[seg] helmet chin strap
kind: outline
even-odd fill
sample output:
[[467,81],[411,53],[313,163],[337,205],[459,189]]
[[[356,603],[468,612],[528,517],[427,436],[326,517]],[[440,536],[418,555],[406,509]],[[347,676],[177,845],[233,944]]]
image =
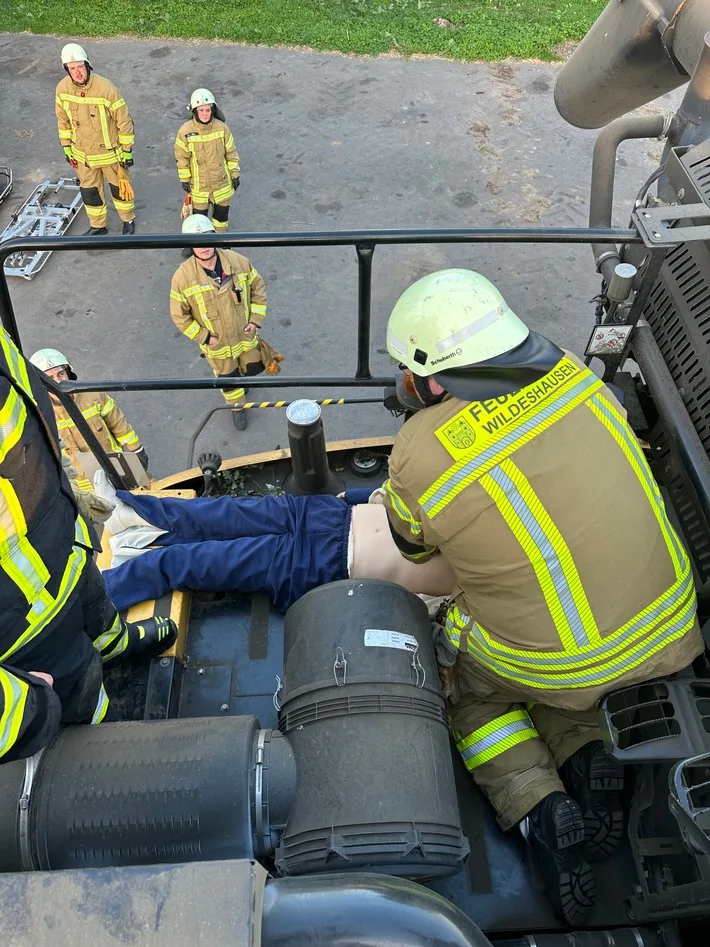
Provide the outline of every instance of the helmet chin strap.
[[426,407],[435,405],[441,402],[446,394],[446,390],[437,395],[432,394],[429,384],[429,379],[413,374],[412,377],[415,390],[420,399]]

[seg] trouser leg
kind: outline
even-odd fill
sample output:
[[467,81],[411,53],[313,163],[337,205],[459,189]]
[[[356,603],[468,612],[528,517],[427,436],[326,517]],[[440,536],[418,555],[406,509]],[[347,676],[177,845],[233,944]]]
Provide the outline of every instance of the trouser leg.
[[209,202],[196,199],[194,193],[192,196],[192,207],[193,213],[200,214],[209,217]]
[[107,222],[107,208],[104,198],[104,183],[101,168],[90,168],[80,163],[77,168],[81,193],[84,203],[84,207],[91,227],[96,228],[105,227]]
[[[242,386],[232,389],[221,389],[221,393],[228,405],[235,409],[242,408],[246,401],[246,388]],[[222,372],[215,369],[215,374],[221,377],[230,377],[241,378],[241,370],[238,368],[231,371]]]
[[547,746],[558,769],[580,748],[594,741],[602,740],[602,734],[599,725],[597,708],[582,710],[567,710],[534,703],[529,712],[532,720],[540,736]]
[[216,232],[225,232],[228,228],[228,221],[230,200],[225,201],[213,204],[212,213],[212,222]]
[[[118,164],[111,165],[105,166],[101,169],[111,192],[113,202],[120,219],[124,222],[130,222],[134,220],[135,216],[135,206],[134,199],[127,200],[120,197]],[[122,174],[130,183],[130,175],[128,169],[123,169]]]
[[88,566],[81,593],[85,630],[105,665],[127,654],[130,643],[129,627],[121,618],[116,608],[107,595],[101,574],[93,560]]
[[496,811],[499,823],[504,830],[511,828],[550,793],[564,790],[553,759],[527,712],[520,704],[481,698],[471,693],[465,693],[456,705],[448,706],[452,733],[465,765]]

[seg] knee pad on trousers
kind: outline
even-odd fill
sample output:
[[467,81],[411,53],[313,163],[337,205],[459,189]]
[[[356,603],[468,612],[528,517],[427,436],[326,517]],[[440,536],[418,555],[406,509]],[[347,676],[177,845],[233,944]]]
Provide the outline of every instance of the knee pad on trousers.
[[94,206],[102,206],[104,203],[101,193],[97,187],[80,187],[80,191],[85,205]]
[[120,200],[120,192],[118,184],[109,183],[109,189],[113,198]]
[[244,375],[247,377],[251,376],[255,376],[262,373],[265,367],[262,361],[257,362],[251,362],[247,364],[244,370]]
[[196,208],[193,203],[193,214],[199,214],[204,216],[209,217],[209,205],[203,209]]
[[220,222],[227,222],[229,213],[229,205],[223,205],[215,204],[213,207],[212,216],[213,220]]

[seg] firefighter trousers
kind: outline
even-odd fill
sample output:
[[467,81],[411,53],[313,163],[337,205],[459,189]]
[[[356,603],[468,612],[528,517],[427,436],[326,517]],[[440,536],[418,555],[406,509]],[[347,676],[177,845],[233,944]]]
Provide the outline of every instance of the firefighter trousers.
[[228,228],[228,220],[230,205],[232,197],[222,198],[219,202],[215,202],[211,197],[207,201],[203,202],[196,198],[193,193],[192,200],[193,213],[197,213],[210,217],[209,209],[210,205],[212,207],[211,220],[216,232],[225,232]]
[[[257,348],[247,353],[249,361],[243,356],[238,359],[215,359],[206,354],[205,356],[216,377],[233,377],[238,378],[254,376],[264,371],[264,366]],[[232,389],[221,389],[221,393],[228,405],[235,409],[240,409],[246,401],[246,394],[248,389],[244,386]]]
[[[116,211],[123,222],[131,222],[135,217],[135,204],[133,200],[127,201],[121,200],[119,190],[118,163],[97,167],[88,167],[80,162],[77,169],[85,210],[91,226],[95,228],[101,228],[106,226],[108,209],[105,201],[105,186],[108,185]],[[123,173],[130,179],[128,170],[124,169]]]
[[452,734],[465,765],[496,811],[499,824],[504,831],[512,827],[551,792],[566,792],[557,770],[571,755],[588,742],[601,739],[596,704],[582,709],[568,709],[530,702],[530,693],[518,691],[514,683],[498,677],[494,686],[479,670],[477,663],[464,652],[457,659],[456,669],[460,692],[459,702],[448,707]]

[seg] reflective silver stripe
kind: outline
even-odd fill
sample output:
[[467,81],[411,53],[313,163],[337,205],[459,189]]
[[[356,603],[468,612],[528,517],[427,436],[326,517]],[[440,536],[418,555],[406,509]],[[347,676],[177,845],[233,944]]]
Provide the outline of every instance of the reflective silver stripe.
[[23,684],[10,672],[1,672],[3,677],[0,683],[0,696],[3,696],[3,712],[0,723],[4,717],[4,723],[0,735],[0,757],[10,748],[9,740],[12,730],[23,694]]
[[498,310],[494,309],[479,319],[448,337],[436,343],[436,348],[439,352],[443,352],[459,344],[463,341],[475,335],[497,322],[499,318]]
[[[543,668],[548,667],[553,675],[556,666],[571,667],[592,663],[599,659],[603,659],[609,651],[625,643],[634,635],[646,626],[652,626],[662,612],[682,602],[692,588],[692,573],[688,572],[680,587],[673,593],[669,592],[649,613],[633,622],[623,634],[616,637],[607,637],[601,645],[579,654],[569,655],[563,652],[557,652],[550,654],[541,651],[540,656],[529,653],[516,655],[503,650],[494,642],[486,640],[479,626],[474,623],[469,630],[469,641],[472,635],[479,642],[489,659],[494,660],[497,656],[503,661],[513,664],[528,665]],[[695,604],[692,597],[683,607],[684,614],[688,604]],[[480,656],[479,649],[471,652]]]
[[102,682],[96,708],[92,717],[91,724],[94,725],[101,723],[107,711],[109,702],[107,693]]
[[535,728],[530,720],[520,720],[500,726],[500,728],[484,737],[463,750],[459,751],[465,762],[485,751],[491,749],[511,735],[527,730],[533,731],[537,734]]
[[513,431],[503,436],[450,475],[444,483],[426,500],[421,505],[425,512],[429,512],[446,497],[462,481],[470,476],[498,454],[512,445],[519,439],[532,432],[544,423],[562,407],[587,390],[599,384],[599,380],[595,374],[591,373],[584,377],[564,394],[553,397],[551,401]]
[[573,637],[578,646],[589,645],[589,639],[558,555],[533,512],[510,477],[499,466],[489,470],[489,476],[504,492],[511,505],[537,548],[549,571],[557,597],[568,622]]
[[119,635],[123,628],[123,624],[119,614],[117,613],[109,629],[105,631],[93,642],[96,649],[102,651],[114,642],[115,638]]

